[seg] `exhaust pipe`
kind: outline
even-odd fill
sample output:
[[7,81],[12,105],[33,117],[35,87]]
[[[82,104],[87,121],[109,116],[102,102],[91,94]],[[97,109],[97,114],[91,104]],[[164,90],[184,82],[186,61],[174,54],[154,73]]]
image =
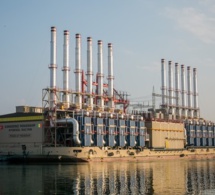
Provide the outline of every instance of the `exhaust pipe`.
[[79,138],[79,124],[77,120],[73,118],[68,118],[64,119],[61,119],[56,121],[57,124],[73,124],[73,140],[75,144],[80,145],[81,143],[80,139]]
[[195,109],[194,113],[194,117],[199,118],[200,116],[199,109],[198,96],[198,92],[197,77],[197,69],[195,68],[193,68],[193,89],[194,105],[194,109]]
[[161,79],[162,87],[161,85],[162,95],[162,106],[164,106],[165,108],[166,104],[166,95],[167,97],[166,88],[166,71],[165,60],[163,59],[161,59]]
[[63,50],[64,48],[63,57],[63,69],[62,67],[63,75],[63,88],[64,92],[63,97],[64,106],[67,108],[69,108],[70,99],[68,91],[69,91],[69,70],[70,72],[69,63],[69,32],[70,31],[66,30],[64,32],[64,43]]
[[82,103],[81,86],[81,77],[82,73],[81,68],[81,36],[80,34],[76,34],[76,46],[75,50],[76,54],[75,53],[76,60],[75,58],[76,64],[76,68],[74,72],[75,72],[75,81],[76,91],[76,95],[75,100],[77,108],[82,109]]
[[86,72],[87,78],[87,92],[89,96],[88,97],[88,105],[91,109],[93,108],[93,104],[92,89],[92,74],[93,76],[92,67],[92,39],[93,38],[89,37],[87,39],[87,74]]
[[56,71],[57,67],[56,62],[56,27],[51,27],[51,33],[50,50],[50,63],[49,67],[50,71],[50,90],[51,88],[50,97],[50,109],[53,109],[56,105],[56,95],[55,91],[56,87]]
[[104,110],[104,106],[103,91],[103,76],[104,78],[103,71],[103,56],[102,41],[100,40],[98,40],[98,71],[97,75],[98,83],[98,100],[97,104],[100,108],[102,112]]
[[192,118],[193,118],[193,113],[192,100],[193,95],[192,97],[191,85],[192,87],[191,82],[191,70],[189,65],[187,68],[187,92],[188,108],[188,116]]
[[176,102],[175,100],[176,104],[176,115],[180,118],[181,115],[179,105],[180,107],[179,102],[179,95],[180,91],[179,82],[179,68],[178,63],[175,63],[175,90]]
[[173,102],[173,73],[171,61],[170,60],[168,64],[169,66],[168,65],[169,73],[169,113],[173,115],[176,113],[174,113]]
[[114,78],[113,73],[113,57],[112,44],[110,43],[108,43],[108,79],[107,77],[108,81],[108,92],[109,100],[108,105],[111,110],[115,109],[114,108],[113,89],[113,82]]
[[186,91],[186,87],[185,82],[186,84],[185,78],[185,74],[184,65],[181,65],[181,88],[182,92],[181,90],[182,104],[182,116],[186,118],[187,116],[187,109],[186,105],[187,107],[186,100],[186,93],[187,93]]

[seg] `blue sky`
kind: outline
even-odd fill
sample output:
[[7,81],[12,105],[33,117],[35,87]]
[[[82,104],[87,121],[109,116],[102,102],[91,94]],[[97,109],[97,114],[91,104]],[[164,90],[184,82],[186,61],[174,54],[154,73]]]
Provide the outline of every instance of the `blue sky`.
[[[104,46],[104,69],[106,79],[107,65],[107,43],[113,43],[114,61],[114,85],[116,89],[130,93],[131,100],[140,101],[147,101],[151,99],[152,87],[155,86],[156,93],[160,93],[161,82],[160,63],[161,58],[189,66],[198,68],[199,104],[201,111],[201,116],[209,120],[215,121],[214,111],[215,107],[215,92],[214,87],[215,57],[214,53],[215,43],[215,0],[182,0],[178,1],[168,0],[157,1],[137,0],[132,1],[128,0],[88,1],[81,0],[77,1],[67,0],[61,1],[55,0],[37,1],[21,0],[17,1],[9,0],[1,0],[0,5],[0,64],[1,68],[0,85],[1,96],[0,107],[0,114],[5,114],[15,112],[15,106],[24,105],[41,106],[42,94],[42,89],[49,85],[50,41],[50,26],[57,26],[57,62],[58,66],[57,81],[58,86],[62,88],[62,72],[63,30],[70,30],[70,63],[71,71],[70,86],[73,87],[74,82],[75,34],[80,33],[82,37],[82,67],[86,72],[86,48],[88,35],[93,38],[93,58],[94,76],[96,72],[97,39],[103,40]],[[158,104],[161,99],[157,99]]]

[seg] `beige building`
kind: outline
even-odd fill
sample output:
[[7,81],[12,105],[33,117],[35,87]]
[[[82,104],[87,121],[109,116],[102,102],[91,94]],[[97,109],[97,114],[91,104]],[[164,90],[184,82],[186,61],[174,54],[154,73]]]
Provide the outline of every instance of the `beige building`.
[[185,139],[185,135],[184,124],[182,123],[169,122],[151,121],[146,121],[146,127],[150,138],[149,145],[150,148],[160,148],[173,149],[177,149],[184,148]]

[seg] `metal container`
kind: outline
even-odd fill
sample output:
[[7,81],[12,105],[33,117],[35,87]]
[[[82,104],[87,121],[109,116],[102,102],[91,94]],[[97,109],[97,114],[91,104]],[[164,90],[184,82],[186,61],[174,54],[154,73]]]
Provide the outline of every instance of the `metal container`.
[[106,131],[104,127],[103,120],[103,118],[101,118],[95,117],[97,118],[92,118],[92,119],[94,126],[94,141],[95,146],[97,146],[101,147],[105,145],[104,135],[106,135]]
[[115,122],[114,119],[109,118],[105,118],[104,121],[105,126],[107,134],[106,135],[106,146],[108,146],[112,147],[116,145],[116,141],[115,141],[117,133],[116,128]]
[[215,125],[212,125],[213,136],[212,139],[212,146],[215,146]]
[[187,137],[187,142],[188,146],[192,146],[193,145],[194,146],[195,145],[195,141],[194,141],[196,137],[195,126],[192,124],[185,124],[185,126]]
[[194,139],[194,145],[198,147],[201,146],[201,141],[200,141],[202,138],[202,133],[200,125],[195,125],[195,133],[196,137]]
[[127,128],[128,132],[127,139],[128,143],[129,144],[127,145],[132,147],[136,146],[136,142],[137,130],[135,123],[135,121],[133,120],[127,120],[126,123]]
[[207,146],[207,141],[208,137],[207,126],[205,125],[201,125],[201,129],[202,137],[200,140],[201,140],[201,146]]
[[115,123],[117,127],[117,146],[123,147],[126,146],[127,143],[125,137],[126,139],[127,133],[127,132],[125,124],[125,120],[119,119],[118,118],[115,122]]
[[145,147],[145,137],[146,131],[145,122],[143,121],[136,121],[137,131],[138,135],[137,136],[137,146],[144,147]]
[[213,126],[209,125],[207,125],[208,138],[207,139],[207,146],[212,146],[213,144],[213,135],[214,137],[213,130]]
[[79,123],[80,132],[81,136],[81,140],[82,146],[91,146],[93,143],[92,137],[94,133],[92,127],[91,121],[91,117],[77,116],[77,119]]

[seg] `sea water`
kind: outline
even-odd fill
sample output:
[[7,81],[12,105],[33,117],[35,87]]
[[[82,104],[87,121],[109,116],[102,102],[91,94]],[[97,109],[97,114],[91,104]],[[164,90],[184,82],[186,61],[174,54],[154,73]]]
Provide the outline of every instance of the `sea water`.
[[0,163],[0,194],[20,194],[24,195],[37,194],[94,194],[124,194],[156,194],[160,195],[165,194],[195,194],[215,194],[215,160],[158,160],[160,161],[137,162],[99,162],[68,164],[35,164],[31,165],[23,164],[16,165],[12,164]]

